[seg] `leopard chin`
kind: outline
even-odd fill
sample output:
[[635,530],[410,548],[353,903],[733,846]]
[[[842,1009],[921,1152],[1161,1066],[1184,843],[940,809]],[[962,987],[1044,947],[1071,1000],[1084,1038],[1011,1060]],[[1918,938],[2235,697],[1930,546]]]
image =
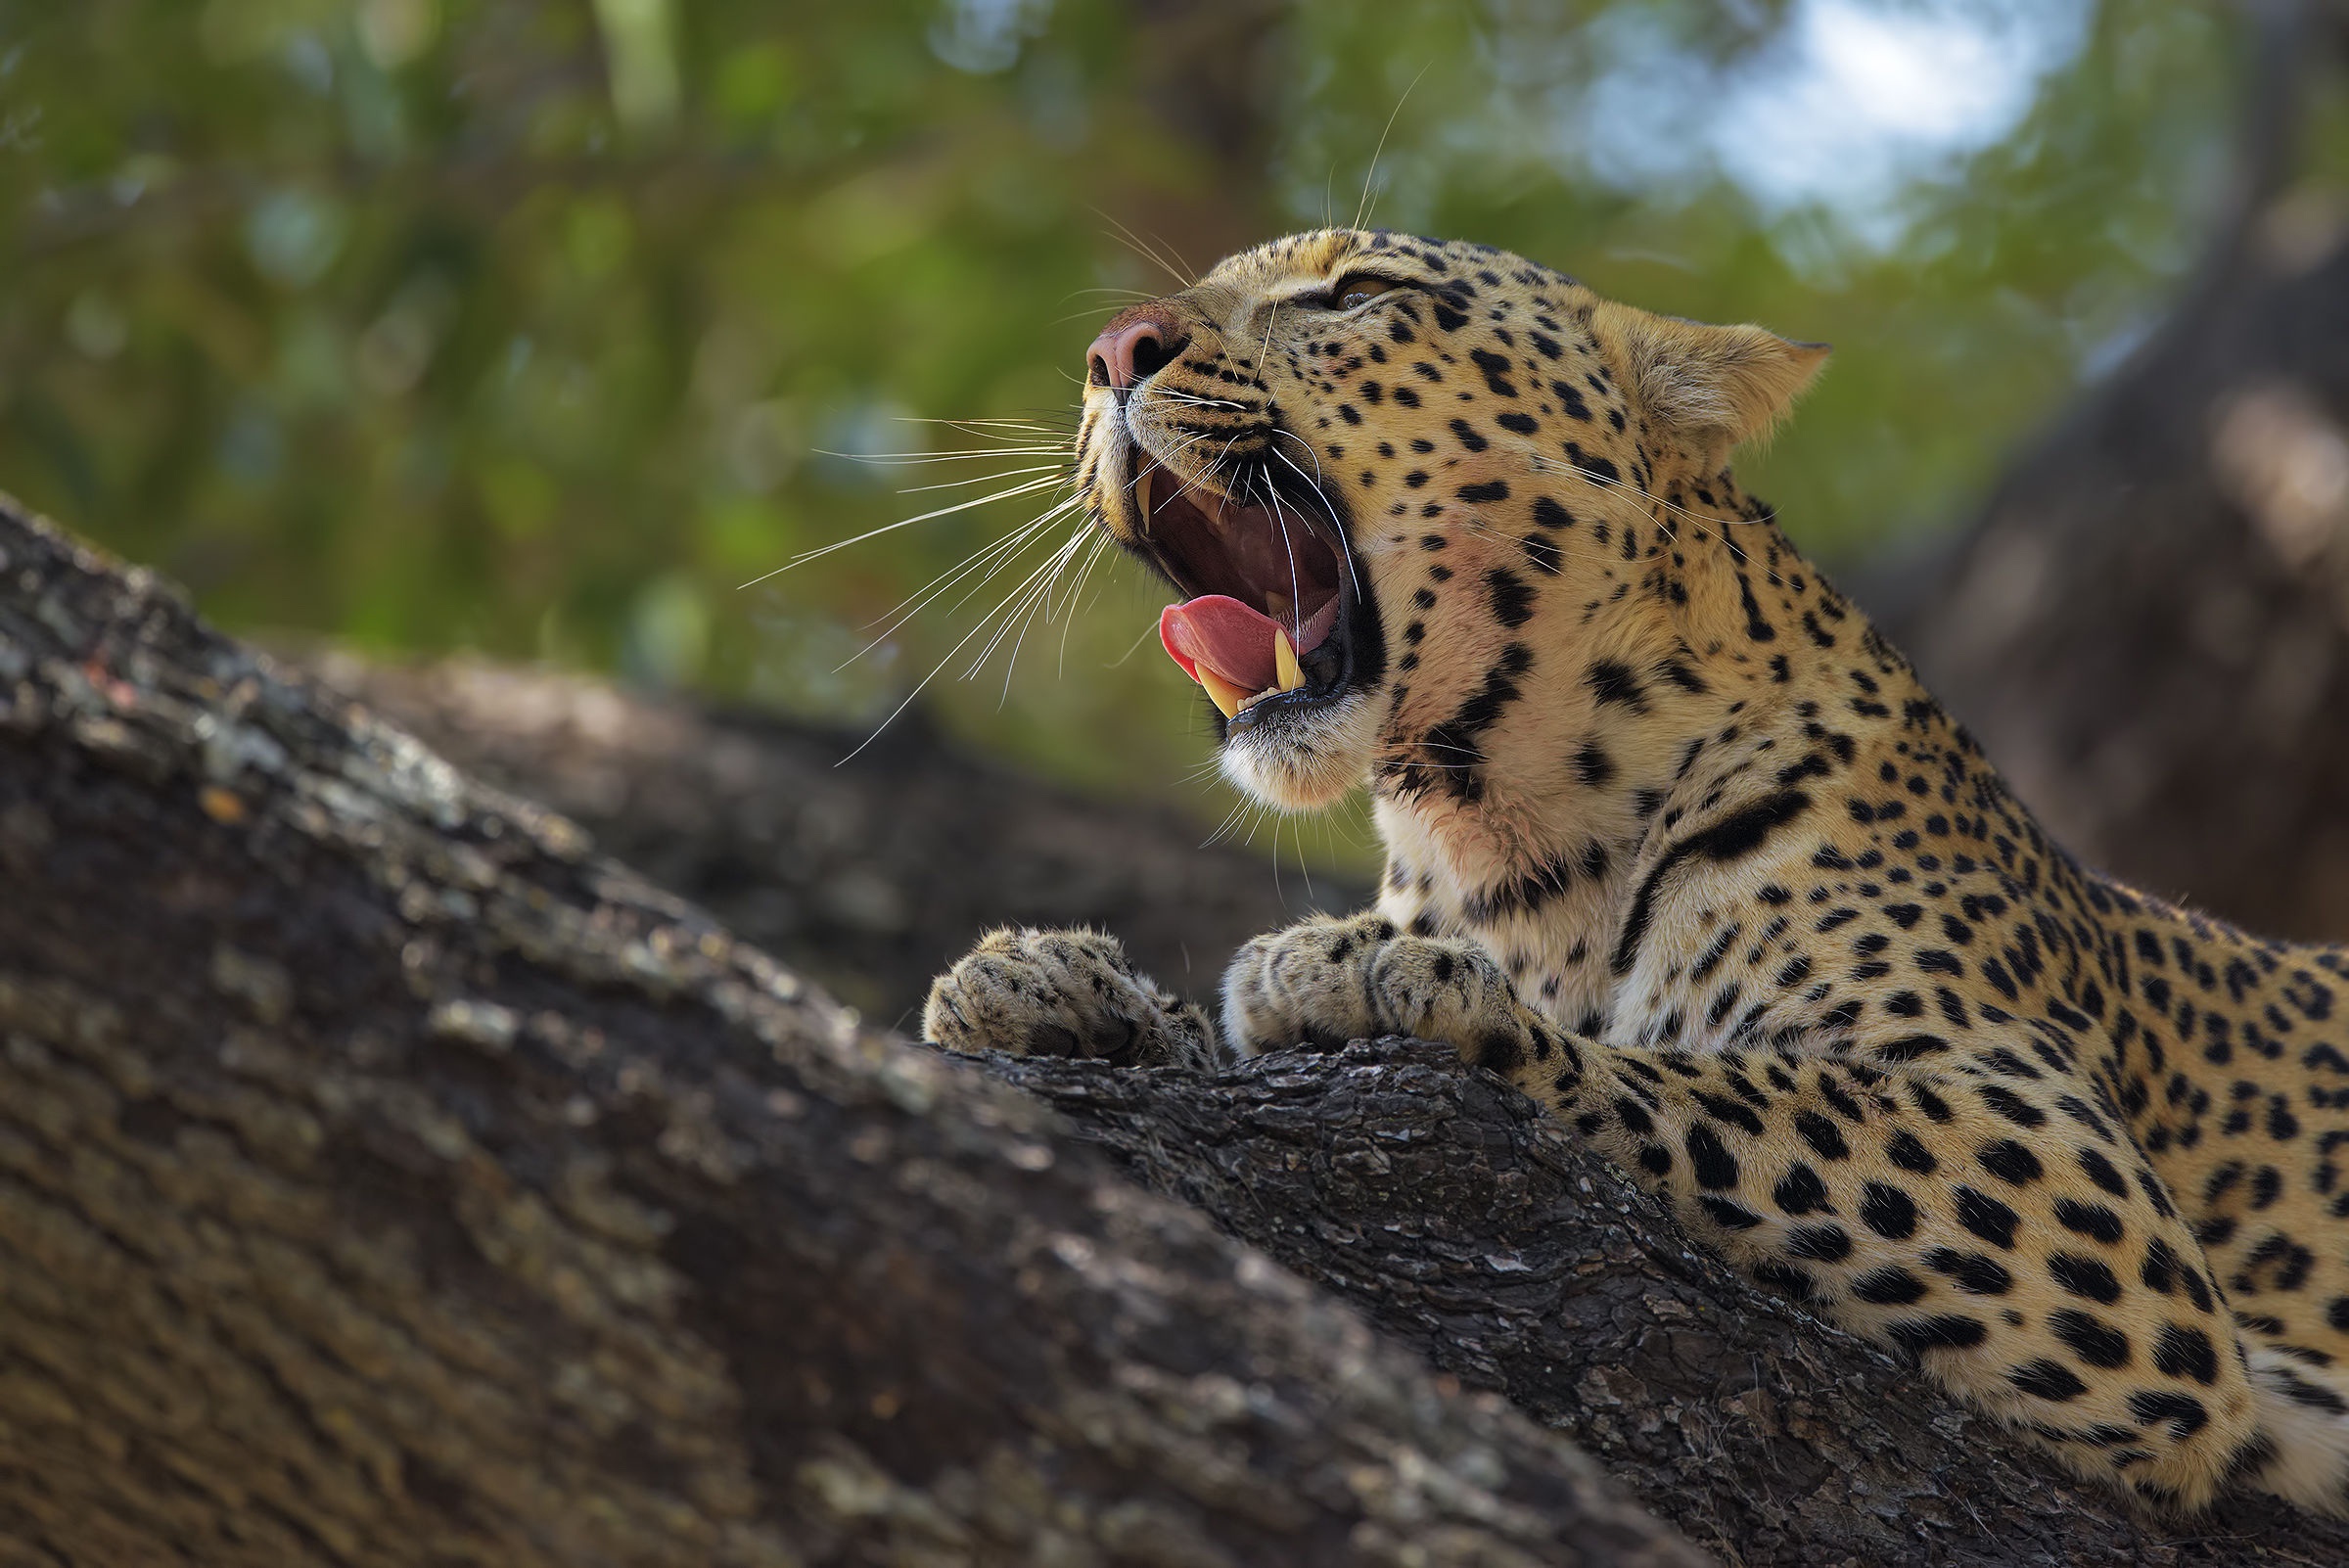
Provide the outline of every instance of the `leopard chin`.
[[1309,812],[1332,807],[1365,779],[1376,751],[1377,715],[1372,693],[1354,688],[1311,708],[1271,708],[1266,704],[1247,711],[1254,723],[1228,725],[1218,762],[1223,777],[1253,799],[1284,811]]

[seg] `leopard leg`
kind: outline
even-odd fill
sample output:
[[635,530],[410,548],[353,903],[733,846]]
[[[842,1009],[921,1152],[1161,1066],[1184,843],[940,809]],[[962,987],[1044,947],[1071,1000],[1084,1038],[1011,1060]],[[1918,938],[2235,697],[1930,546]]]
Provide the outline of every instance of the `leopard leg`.
[[1092,931],[1003,928],[990,933],[934,984],[924,1011],[923,1038],[949,1049],[968,1052],[995,1049],[1018,1054],[1099,1058],[1123,1066],[1181,1066],[1213,1069],[1225,1059],[1206,1011],[1166,992],[1132,967],[1116,938]]
[[2022,1032],[1924,1065],[1868,1058],[1864,1046],[1835,1056],[1782,1050],[1696,1053],[1617,1047],[1567,1033],[1522,1004],[1491,956],[1470,943],[1399,936],[1391,920],[1368,916],[1297,925],[1244,947],[1226,978],[1226,1024],[1251,1046],[1313,1038],[1408,1034],[1443,1041],[1512,1081],[1675,1210],[1687,1228],[1766,1285],[1807,1303],[1854,1332],[1913,1357],[1961,1397],[2029,1434],[2074,1470],[2160,1505],[2201,1505],[2230,1480],[2255,1480],[2299,1497],[2242,1346],[2200,1246],[2118,1119],[2097,1111],[2095,1085],[2052,1068],[2024,1078],[1999,1062],[2039,1060]]

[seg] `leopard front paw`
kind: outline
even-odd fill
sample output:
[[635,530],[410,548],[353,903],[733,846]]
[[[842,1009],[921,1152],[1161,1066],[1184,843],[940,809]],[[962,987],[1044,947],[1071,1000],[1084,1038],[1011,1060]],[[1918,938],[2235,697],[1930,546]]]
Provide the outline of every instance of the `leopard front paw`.
[[955,1051],[974,1052],[991,1049],[1026,1055],[1098,1058],[1123,1066],[1215,1067],[1222,1060],[1214,1029],[1203,1010],[1163,991],[1132,968],[1117,939],[1091,931],[1004,928],[991,933],[933,984],[922,1021],[924,1039]]
[[1331,1048],[1352,1038],[1405,1034],[1452,1045],[1473,1062],[1521,1061],[1531,1038],[1529,1020],[1506,977],[1486,950],[1472,943],[1402,934],[1390,918],[1367,914],[1345,919],[1317,918],[1256,939],[1242,948],[1225,974],[1223,1014],[1233,1046],[1243,1054],[1296,1042]]

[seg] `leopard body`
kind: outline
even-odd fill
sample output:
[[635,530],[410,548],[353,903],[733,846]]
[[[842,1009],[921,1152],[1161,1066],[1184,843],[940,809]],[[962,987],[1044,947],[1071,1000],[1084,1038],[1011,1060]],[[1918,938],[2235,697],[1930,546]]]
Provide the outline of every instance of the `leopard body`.
[[937,984],[925,1033],[946,1046],[1079,1051],[1200,1067],[1271,1046],[1405,1033],[1447,1041],[1549,1108],[1761,1283],[1910,1356],[2068,1465],[2151,1506],[2191,1508],[2237,1485],[2341,1512],[2349,1496],[2349,951],[2257,939],[2097,875],[2052,843],[1904,660],[1730,477],[1728,452],[1781,416],[1824,354],[1753,328],[1699,326],[1603,300],[1558,272],[1485,247],[1333,229],[1259,247],[1148,309],[1179,347],[1132,389],[1088,388],[1077,468],[1096,524],[1148,558],[1153,545],[1128,492],[1136,452],[1212,490],[1252,461],[1309,472],[1349,541],[1355,675],[1339,694],[1273,723],[1219,720],[1224,771],[1265,802],[1310,809],[1366,783],[1389,856],[1374,912],[1307,922],[1250,943],[1226,972],[1221,1023],[1132,972],[1112,940],[1089,933],[997,932]]

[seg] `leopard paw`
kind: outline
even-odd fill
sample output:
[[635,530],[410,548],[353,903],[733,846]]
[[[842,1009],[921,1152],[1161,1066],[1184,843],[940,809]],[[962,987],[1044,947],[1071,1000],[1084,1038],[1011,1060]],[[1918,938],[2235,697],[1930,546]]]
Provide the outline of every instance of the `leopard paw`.
[[933,984],[922,1021],[925,1039],[949,1049],[971,1053],[991,1049],[1026,1055],[1097,1058],[1123,1066],[1184,1066],[1213,1069],[1225,1059],[1205,1011],[1161,990],[1131,966],[1116,938],[1090,931],[1003,928],[991,933]]
[[1316,918],[1257,938],[1237,953],[1224,978],[1224,1017],[1231,1043],[1241,1055],[1297,1042],[1331,1048],[1352,1038],[1405,1034],[1452,1045],[1473,1062],[1521,1061],[1533,1027],[1508,979],[1486,951],[1473,943],[1402,934],[1392,920],[1374,913],[1346,918]]

